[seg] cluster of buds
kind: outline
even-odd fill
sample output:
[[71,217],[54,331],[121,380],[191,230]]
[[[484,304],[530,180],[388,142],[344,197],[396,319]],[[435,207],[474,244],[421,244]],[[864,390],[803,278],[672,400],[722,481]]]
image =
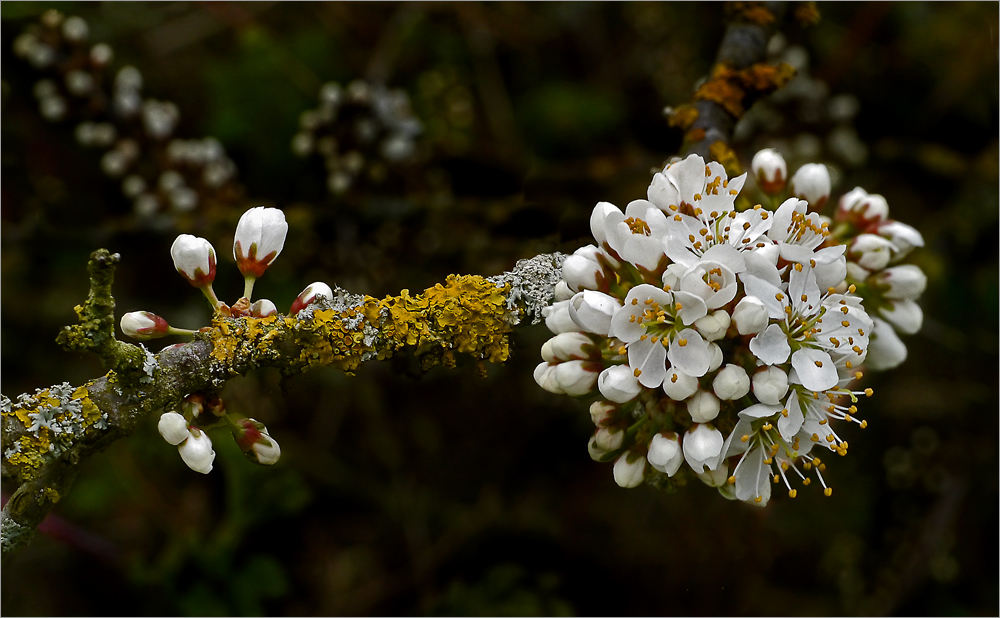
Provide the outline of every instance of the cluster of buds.
[[[917,301],[926,288],[927,277],[917,265],[900,263],[916,248],[925,246],[921,233],[911,226],[889,218],[889,208],[884,196],[868,193],[859,186],[840,197],[832,220],[823,219],[830,226],[831,242],[846,245],[846,282],[856,287],[856,293],[863,298],[864,307],[872,314],[874,324],[866,367],[873,370],[887,370],[899,366],[907,358],[907,350],[898,333],[913,335],[922,327],[923,313]],[[820,164],[807,164],[800,167],[786,185],[787,165],[778,150],[766,149],[758,152],[753,159],[752,168],[759,188],[766,194],[779,200],[787,194],[808,201],[810,211],[819,211],[827,202],[831,192],[831,181],[826,167]]]
[[300,117],[300,131],[292,138],[292,150],[297,156],[306,157],[316,153],[323,157],[328,174],[327,181],[328,189],[335,194],[344,193],[361,178],[376,182],[386,179],[390,167],[410,160],[416,152],[415,138],[421,131],[421,123],[411,115],[409,98],[405,91],[397,89],[391,90],[356,79],[344,88],[335,82],[326,83],[319,91],[319,108],[304,111]]
[[177,446],[181,458],[188,467],[197,472],[207,475],[213,468],[215,453],[212,442],[205,430],[226,424],[230,430],[237,444],[249,460],[262,465],[273,465],[280,459],[280,447],[263,424],[256,420],[235,415],[227,411],[223,402],[216,394],[206,396],[198,393],[186,396],[181,405],[180,412],[169,411],[161,415],[158,424],[158,431],[167,443]]
[[[217,265],[216,253],[211,243],[206,239],[187,234],[178,235],[171,247],[171,255],[176,270],[190,284],[204,294],[214,313],[231,318],[265,318],[279,314],[276,305],[266,298],[251,302],[254,284],[264,273],[283,248],[288,227],[282,210],[266,207],[254,207],[245,212],[238,222],[233,245],[233,256],[245,280],[244,295],[231,306],[219,300],[213,289]],[[171,327],[164,318],[147,311],[135,311],[124,314],[120,323],[123,334],[133,338],[145,340],[172,335],[193,335],[196,331]],[[333,299],[332,289],[326,283],[314,282],[305,288],[293,302],[288,315],[293,316],[305,307],[322,297]]]
[[142,97],[143,75],[136,67],[126,65],[113,74],[110,67],[114,53],[109,45],[101,43],[88,47],[89,26],[78,16],[67,17],[51,9],[43,14],[39,23],[31,26],[14,41],[14,53],[47,74],[33,85],[40,114],[49,121],[73,121],[75,139],[81,146],[103,150],[100,167],[107,176],[122,179],[122,194],[132,202],[134,215],[146,220],[162,212],[185,213],[205,202],[230,203],[241,195],[242,190],[235,182],[236,168],[219,142],[213,138],[190,140],[172,138],[180,120],[180,113],[175,103]]
[[[794,194],[772,210],[758,206],[738,212],[734,206],[747,175],[729,179],[723,167],[693,154],[655,174],[645,199],[630,202],[624,212],[610,203],[600,202],[593,211],[590,228],[598,244],[581,248],[565,260],[553,305],[545,310],[547,326],[556,336],[545,344],[534,378],[545,390],[580,397],[598,396],[589,409],[597,430],[588,447],[594,460],[614,462],[614,478],[620,486],[676,486],[691,472],[726,497],[763,505],[769,500],[772,485],[783,482],[791,497],[797,493],[790,480],[809,486],[815,476],[827,496],[833,493],[824,480],[823,451],[845,456],[849,445],[834,428],[834,421],[848,420],[865,427],[855,404],[872,390],[852,388],[867,357],[874,324],[847,275],[846,247],[829,231],[830,222],[814,212],[829,195],[829,176],[822,186],[824,168],[812,168],[795,176]],[[757,166],[770,182],[784,186],[785,167],[777,163]]]
[[[283,248],[288,228],[283,212],[276,208],[256,207],[245,212],[238,222],[233,245],[233,256],[245,280],[244,296],[231,306],[219,300],[213,289],[217,264],[216,251],[208,240],[186,234],[179,235],[171,247],[171,254],[176,270],[185,280],[204,294],[217,317],[235,319],[262,319],[277,316],[278,310],[272,301],[263,298],[250,303],[255,281],[262,276]],[[204,430],[223,424],[227,425],[244,454],[253,461],[265,465],[275,464],[280,455],[280,448],[260,421],[230,414],[217,396],[206,397],[195,393],[184,400],[180,412],[172,411],[162,414],[159,423],[159,431],[166,441],[177,446],[184,462],[193,470],[204,473],[211,471],[215,455],[211,440]],[[161,316],[145,311],[126,313],[121,320],[122,331],[129,337],[146,340],[172,335],[194,335],[196,331],[173,328]],[[288,315],[293,316],[322,298],[333,300],[333,291],[326,283],[314,282],[305,288],[292,303]]]

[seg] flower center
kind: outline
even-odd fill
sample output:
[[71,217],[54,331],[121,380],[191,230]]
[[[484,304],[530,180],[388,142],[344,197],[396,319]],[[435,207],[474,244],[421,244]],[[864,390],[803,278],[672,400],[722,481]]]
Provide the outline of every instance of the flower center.
[[639,234],[649,236],[651,233],[649,226],[644,220],[638,218],[630,217],[624,221],[630,228],[633,234]]

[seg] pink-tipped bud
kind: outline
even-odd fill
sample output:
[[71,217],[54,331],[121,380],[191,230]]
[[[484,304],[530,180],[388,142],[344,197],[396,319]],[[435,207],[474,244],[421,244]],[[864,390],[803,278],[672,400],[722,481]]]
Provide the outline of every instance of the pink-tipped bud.
[[278,444],[268,433],[266,426],[262,423],[251,418],[244,418],[236,422],[236,427],[232,428],[233,435],[239,447],[247,458],[255,463],[263,465],[272,465],[277,462],[280,457],[280,448]]
[[234,257],[241,272],[246,277],[259,278],[282,250],[288,228],[283,212],[277,208],[255,207],[244,213],[237,226],[234,242]]
[[170,330],[170,325],[161,317],[148,311],[136,311],[127,313],[121,317],[120,325],[122,332],[129,337],[140,340],[146,340],[158,338],[168,335]]
[[840,200],[835,217],[838,222],[846,222],[861,230],[865,230],[870,226],[876,225],[888,218],[889,210],[887,202],[883,196],[876,194],[869,194],[860,187],[857,187],[851,191],[843,195]]
[[768,148],[757,152],[753,158],[751,168],[756,178],[759,187],[765,194],[774,195],[784,190],[787,179],[787,165],[781,154],[777,150]]
[[251,317],[260,318],[265,318],[277,314],[277,309],[273,302],[267,299],[260,299],[252,304],[250,308]]
[[289,311],[289,316],[293,316],[310,304],[314,302],[320,297],[324,297],[332,300],[333,296],[332,289],[326,284],[322,282],[314,282],[305,288],[297,297],[293,303]]
[[216,270],[216,257],[214,248],[208,240],[188,234],[181,234],[176,239],[170,249],[175,268],[192,286],[200,288],[210,284],[214,281]]

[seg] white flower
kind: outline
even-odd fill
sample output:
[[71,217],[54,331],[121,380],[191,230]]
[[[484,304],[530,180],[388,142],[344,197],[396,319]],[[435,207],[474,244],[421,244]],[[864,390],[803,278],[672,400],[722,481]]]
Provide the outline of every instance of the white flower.
[[[624,488],[632,488],[641,484],[643,480],[646,466],[646,459],[642,457],[636,457],[630,453],[624,453],[616,461],[613,469],[614,479],[617,484]],[[635,458],[630,462],[629,459],[630,455]]]
[[849,222],[859,229],[864,229],[873,224],[877,224],[888,217],[889,210],[887,202],[880,194],[869,194],[860,187],[856,188],[842,196],[838,205],[836,220]]
[[875,283],[881,287],[885,288],[884,297],[893,300],[915,300],[921,296],[926,289],[927,277],[918,266],[909,264],[887,268],[874,276]]
[[290,308],[288,316],[294,316],[305,307],[321,298],[325,298],[329,300],[333,300],[333,292],[329,285],[323,282],[314,282],[307,286],[296,298]]
[[911,226],[894,220],[888,220],[879,225],[877,229],[877,233],[891,241],[893,248],[893,254],[892,261],[895,262],[902,259],[907,255],[915,248],[924,246],[924,240],[920,232]]
[[767,235],[778,244],[780,257],[790,262],[795,262],[813,269],[819,286],[823,289],[836,286],[843,281],[846,274],[846,261],[843,256],[846,247],[842,245],[820,248],[830,234],[828,222],[816,213],[808,213],[808,204],[804,200],[789,198],[775,211],[772,224]]
[[893,245],[891,241],[878,235],[865,233],[859,235],[853,239],[847,253],[849,258],[864,268],[871,271],[881,270],[887,266],[892,256]]
[[252,447],[257,463],[264,465],[273,465],[280,459],[280,447],[275,439],[268,434],[265,429],[262,438],[255,442]]
[[686,401],[687,409],[692,419],[696,423],[707,423],[713,420],[718,416],[720,409],[720,400],[712,392],[699,390]]
[[602,395],[607,399],[616,403],[625,403],[635,398],[641,390],[641,386],[630,367],[623,365],[614,365],[603,370],[598,377],[598,387]]
[[604,220],[600,227],[605,238],[604,242],[614,257],[627,261],[642,269],[649,271],[656,270],[664,260],[662,240],[667,233],[666,218],[663,212],[647,200],[634,200],[627,205],[624,214],[615,207],[607,208],[603,202],[596,207],[593,217],[603,216]]
[[612,451],[616,450],[622,446],[626,433],[619,428],[600,428],[595,434],[595,444],[604,451]]
[[277,313],[277,309],[274,303],[267,299],[259,299],[252,304],[250,308],[251,314],[253,317],[260,318],[268,317]]
[[892,324],[894,328],[900,332],[907,334],[914,334],[918,332],[922,326],[923,316],[922,310],[918,304],[913,301],[907,300],[900,301],[890,301],[887,305],[880,308],[879,313],[885,320]]
[[181,414],[172,411],[162,414],[158,422],[158,431],[167,443],[176,446],[191,436],[186,420]]
[[542,312],[547,327],[552,333],[557,334],[568,332],[579,332],[580,329],[570,316],[569,309],[570,299],[558,301],[549,306],[544,308]]
[[676,368],[694,377],[700,377],[707,372],[711,357],[708,344],[696,330],[686,327],[706,314],[707,310],[702,299],[690,293],[680,292],[670,293],[649,284],[641,284],[630,289],[626,297],[624,306],[617,311],[612,319],[609,334],[625,342],[628,352],[629,364],[644,387],[655,388],[661,385],[666,375],[666,359]]
[[735,324],[738,332],[741,335],[757,334],[764,330],[769,324],[769,317],[767,308],[762,301],[752,296],[744,296],[737,304],[733,311],[732,320]]
[[148,311],[137,311],[124,314],[120,321],[120,326],[122,331],[125,335],[135,339],[146,340],[162,337],[170,333],[170,325],[161,317]]
[[715,341],[724,338],[731,323],[730,315],[724,310],[720,309],[695,321],[695,327],[707,341]]
[[216,272],[216,257],[214,248],[208,240],[188,234],[181,234],[175,240],[171,247],[170,253],[176,270],[195,287],[201,287],[211,284],[214,280]]
[[570,317],[580,330],[600,335],[608,336],[611,319],[620,305],[619,300],[607,294],[591,290],[585,290],[576,294],[569,302],[568,308]]
[[775,366],[767,366],[756,372],[752,378],[752,383],[753,393],[760,402],[766,404],[778,404],[788,391],[788,376],[783,370]]
[[215,456],[211,441],[207,434],[197,428],[192,427],[191,436],[177,447],[184,463],[194,471],[207,475],[212,469]]
[[757,181],[758,187],[764,192],[770,195],[776,194],[783,190],[788,177],[787,172],[787,165],[783,157],[776,149],[766,148],[757,152],[752,159],[751,169]]
[[588,245],[577,250],[565,259],[562,266],[562,276],[567,285],[571,290],[578,291],[582,289],[597,289],[602,276],[602,268],[597,258],[601,253],[599,248],[592,245]]
[[694,423],[683,436],[682,443],[684,457],[689,466],[697,473],[715,469],[718,465],[724,441],[722,433],[710,425]]
[[234,256],[242,274],[246,277],[259,278],[282,250],[288,228],[283,211],[276,208],[256,207],[250,209],[243,214],[238,223],[234,240]]
[[723,400],[736,400],[740,399],[748,393],[750,389],[750,379],[746,372],[741,366],[733,364],[727,364],[725,368],[718,373],[713,381],[713,390],[718,397]]
[[659,433],[654,435],[650,443],[646,459],[653,468],[672,477],[678,470],[684,459],[679,437],[673,433]]
[[670,215],[683,210],[700,210],[706,214],[714,212],[723,214],[734,210],[734,201],[745,183],[746,173],[730,181],[722,165],[714,161],[706,163],[702,157],[693,154],[682,160],[667,165],[662,172],[655,174],[647,192],[647,198],[658,208]]
[[589,358],[590,352],[595,348],[593,340],[586,334],[578,332],[569,332],[559,334],[545,342],[541,349],[541,355],[544,360],[551,363],[569,360],[581,360]]
[[873,318],[874,324],[865,365],[873,370],[880,371],[892,369],[902,364],[907,359],[907,348],[897,334],[892,326],[879,318]]
[[811,163],[801,166],[792,177],[790,183],[790,193],[800,199],[807,201],[813,211],[819,210],[826,204],[831,192],[831,181],[829,172],[825,164]]
[[694,377],[679,371],[674,368],[668,369],[662,386],[664,391],[667,396],[676,401],[682,401],[688,398],[698,390],[698,380]]

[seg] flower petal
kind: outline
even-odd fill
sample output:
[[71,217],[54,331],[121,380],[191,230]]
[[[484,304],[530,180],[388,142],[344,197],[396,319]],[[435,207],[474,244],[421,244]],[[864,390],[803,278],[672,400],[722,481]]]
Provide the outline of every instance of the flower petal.
[[836,367],[828,353],[821,350],[809,348],[802,348],[793,353],[791,361],[797,375],[803,386],[812,391],[822,391],[832,388],[837,385],[839,378]]
[[770,365],[777,365],[786,362],[791,351],[787,336],[778,324],[771,324],[762,332],[756,335],[749,344],[751,351],[764,363]]

